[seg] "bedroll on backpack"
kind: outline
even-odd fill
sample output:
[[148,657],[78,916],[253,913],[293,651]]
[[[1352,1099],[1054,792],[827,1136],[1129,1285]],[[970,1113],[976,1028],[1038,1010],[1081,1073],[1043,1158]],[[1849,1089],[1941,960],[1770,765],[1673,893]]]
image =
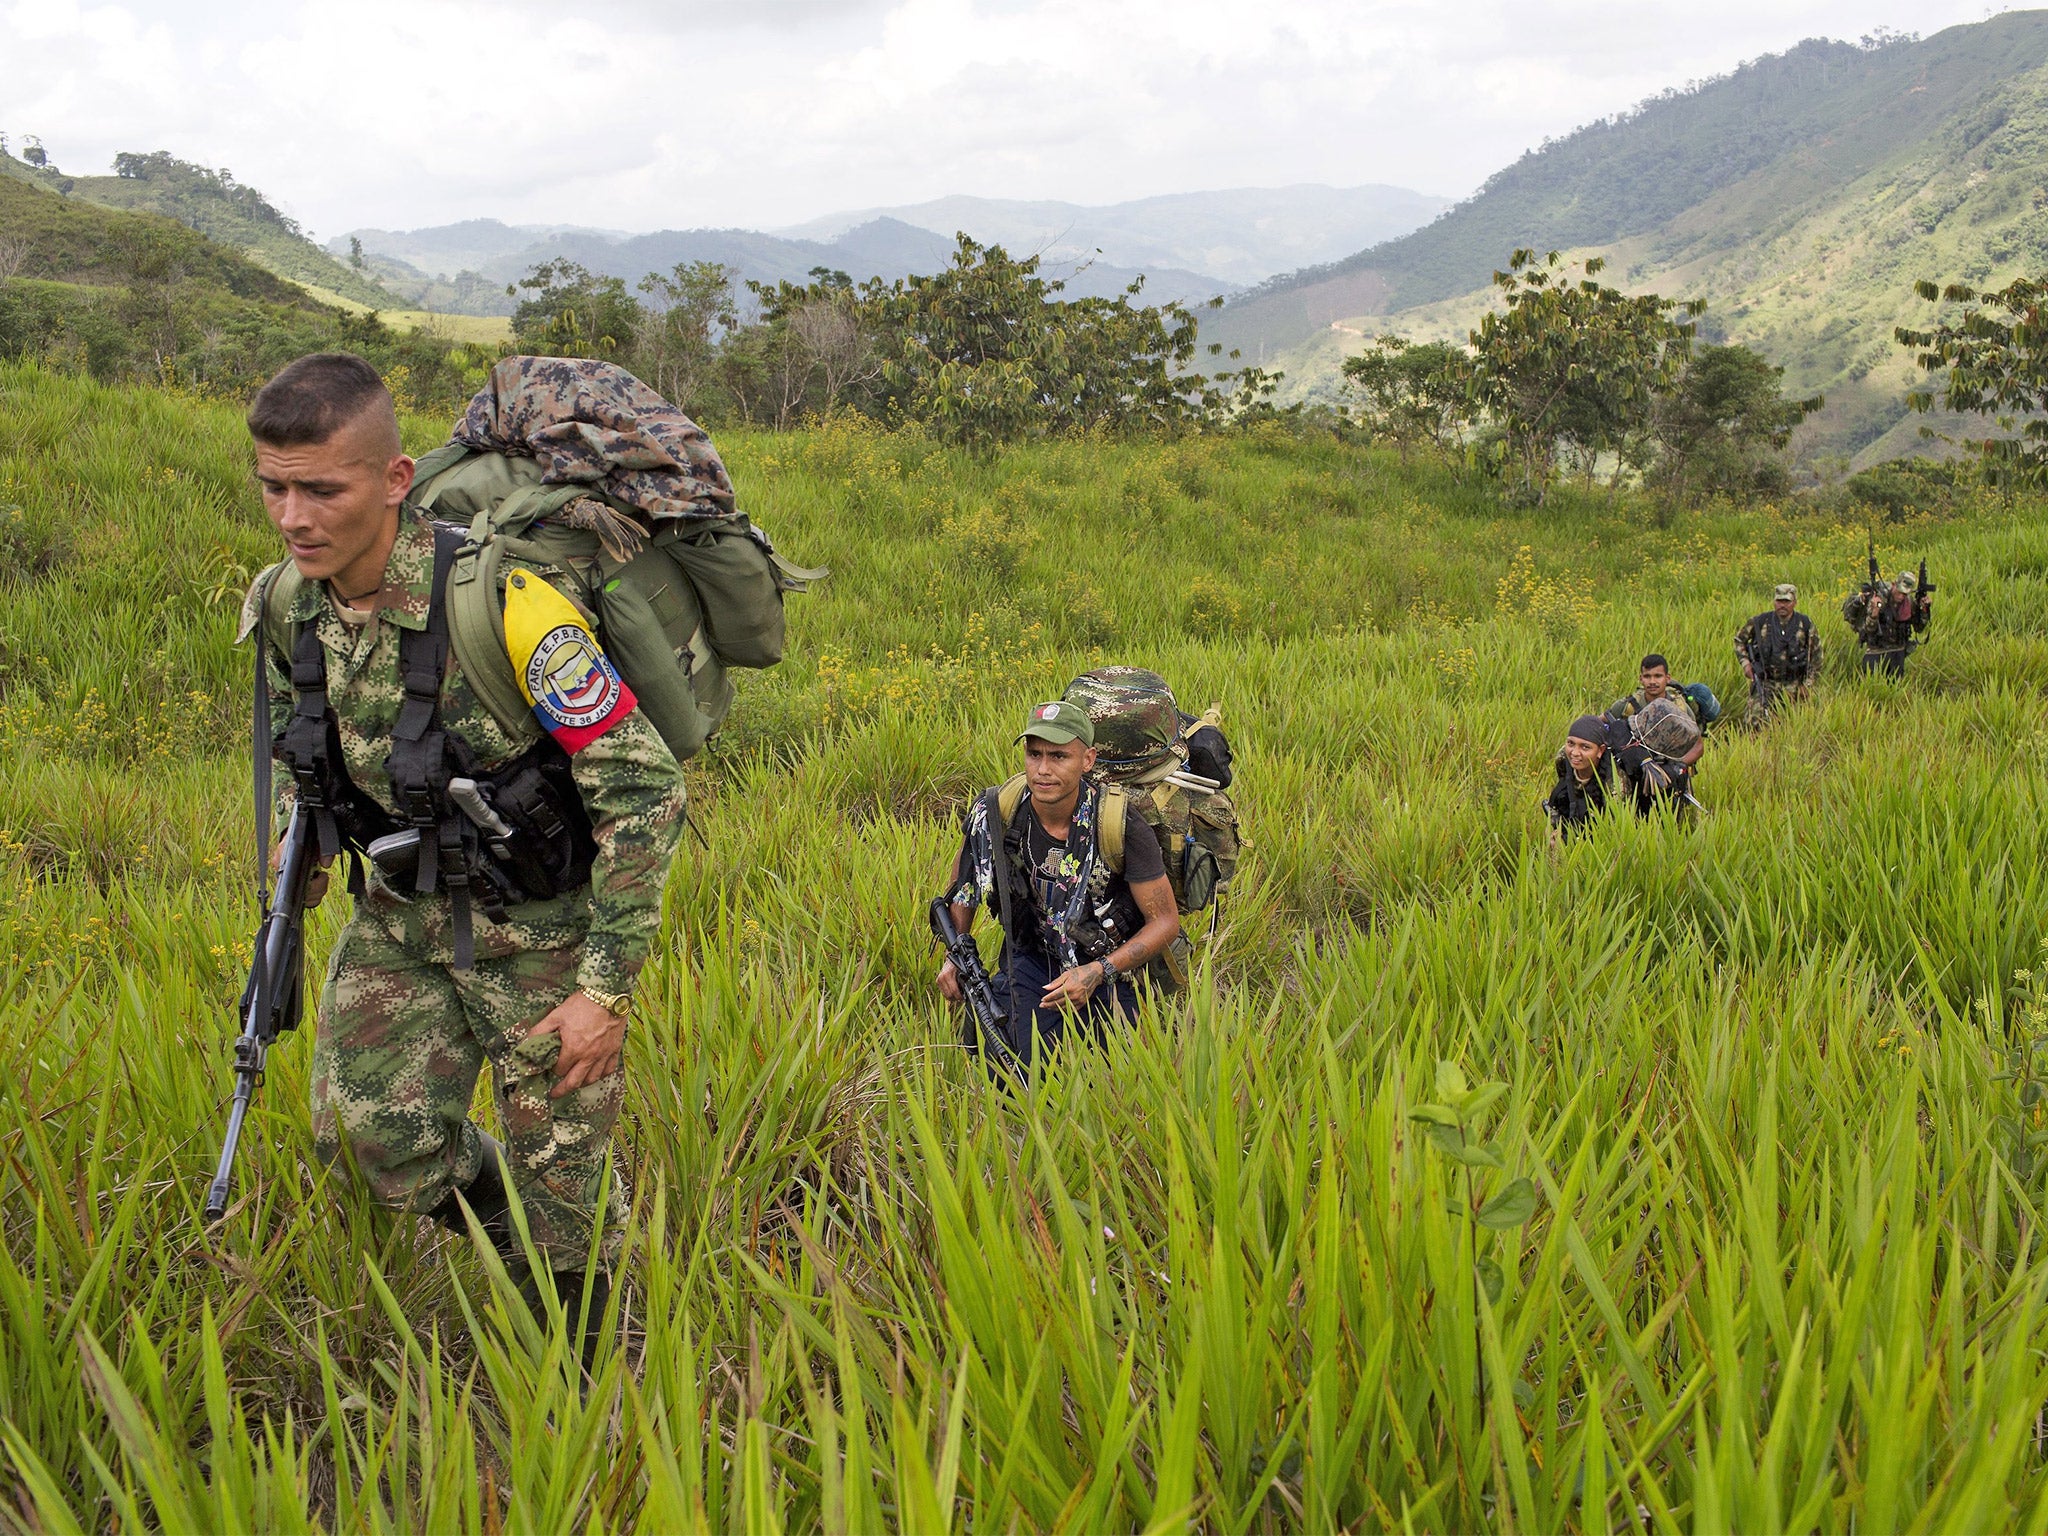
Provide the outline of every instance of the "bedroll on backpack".
[[467,525],[470,534],[451,574],[449,624],[457,657],[507,657],[504,667],[469,664],[467,673],[481,701],[508,731],[531,735],[536,722],[508,661],[501,595],[505,572],[521,564],[552,564],[582,572],[604,650],[635,695],[639,706],[680,762],[696,754],[723,722],[734,698],[729,668],[767,668],[781,661],[784,636],[783,594],[803,590],[827,573],[789,566],[745,517],[649,522],[638,510],[582,484],[546,485],[535,459],[475,451],[453,442],[420,459],[410,501],[437,520]]
[[1664,759],[1681,760],[1701,739],[1701,729],[1690,710],[1675,700],[1665,697],[1650,703],[1629,719],[1630,730],[1633,740]]
[[[1099,775],[1124,789],[1130,806],[1157,834],[1179,911],[1185,915],[1207,909],[1226,891],[1236,871],[1243,845],[1237,811],[1226,789],[1232,778],[1231,755],[1217,706],[1197,718],[1182,712],[1164,679],[1145,669],[1113,666],[1084,674],[1070,682],[1064,698],[1087,711],[1094,723]],[[1118,840],[1111,863],[1121,869],[1121,826],[1103,828],[1106,854],[1113,834]]]

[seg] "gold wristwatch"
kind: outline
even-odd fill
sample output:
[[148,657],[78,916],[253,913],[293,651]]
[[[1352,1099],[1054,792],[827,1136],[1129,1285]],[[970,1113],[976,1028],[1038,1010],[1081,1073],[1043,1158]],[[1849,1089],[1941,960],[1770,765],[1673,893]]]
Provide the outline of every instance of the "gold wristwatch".
[[585,987],[580,989],[584,995],[600,1005],[609,1013],[622,1018],[628,1015],[632,1001],[631,993],[608,993]]

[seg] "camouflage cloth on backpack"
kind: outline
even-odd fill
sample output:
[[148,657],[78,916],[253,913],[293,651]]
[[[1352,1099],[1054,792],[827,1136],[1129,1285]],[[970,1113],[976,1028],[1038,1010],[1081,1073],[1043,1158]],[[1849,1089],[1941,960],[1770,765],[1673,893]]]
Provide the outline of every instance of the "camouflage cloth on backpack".
[[542,464],[544,484],[587,483],[654,518],[726,518],[736,514],[733,484],[706,431],[622,367],[586,359],[516,356],[502,359],[452,431],[453,440],[473,449],[535,458]]
[[1098,765],[1107,773],[1121,777],[1164,766],[1174,756],[1173,745],[1182,733],[1182,716],[1169,685],[1156,673],[1136,667],[1110,666],[1074,678],[1063,697],[1086,711],[1094,725]]
[[1674,761],[1682,759],[1700,741],[1702,733],[1694,716],[1682,701],[1665,696],[1645,706],[1629,720],[1632,739],[1660,757]]

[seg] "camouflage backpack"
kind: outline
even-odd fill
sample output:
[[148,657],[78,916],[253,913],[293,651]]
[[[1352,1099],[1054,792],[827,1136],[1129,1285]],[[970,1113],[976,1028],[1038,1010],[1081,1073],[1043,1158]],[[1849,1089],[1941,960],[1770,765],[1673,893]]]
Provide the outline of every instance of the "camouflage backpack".
[[[1236,871],[1243,845],[1237,811],[1226,789],[1231,780],[1230,755],[1217,705],[1198,718],[1183,714],[1164,679],[1149,670],[1111,666],[1084,674],[1071,681],[1064,698],[1086,710],[1094,724],[1099,773],[1107,783],[1122,788],[1130,806],[1156,833],[1179,910],[1184,914],[1210,909],[1223,897]],[[1109,856],[1112,828],[1104,819],[1104,852]],[[1121,867],[1120,825],[1112,863]]]

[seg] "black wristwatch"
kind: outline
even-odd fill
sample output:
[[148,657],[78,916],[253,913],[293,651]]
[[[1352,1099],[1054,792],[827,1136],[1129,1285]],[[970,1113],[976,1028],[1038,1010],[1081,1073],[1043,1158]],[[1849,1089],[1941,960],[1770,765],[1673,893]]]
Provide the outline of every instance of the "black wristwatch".
[[1121,973],[1111,957],[1105,956],[1097,960],[1102,972],[1103,984],[1112,986]]

